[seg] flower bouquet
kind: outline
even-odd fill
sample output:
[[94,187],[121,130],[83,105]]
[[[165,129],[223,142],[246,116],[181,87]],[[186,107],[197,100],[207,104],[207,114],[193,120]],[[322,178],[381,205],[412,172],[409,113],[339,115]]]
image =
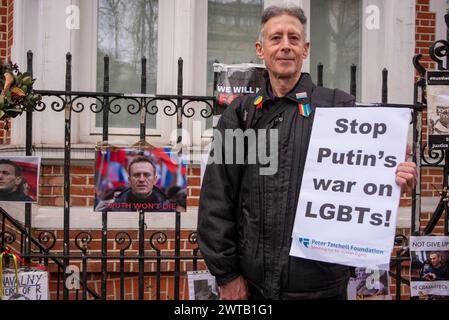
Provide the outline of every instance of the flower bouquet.
[[12,62],[0,64],[0,86],[1,90],[0,99],[0,120],[14,118],[27,110],[33,110],[34,106],[43,98],[38,94],[33,93],[32,86],[35,81],[29,74],[20,72],[17,64],[12,64]]

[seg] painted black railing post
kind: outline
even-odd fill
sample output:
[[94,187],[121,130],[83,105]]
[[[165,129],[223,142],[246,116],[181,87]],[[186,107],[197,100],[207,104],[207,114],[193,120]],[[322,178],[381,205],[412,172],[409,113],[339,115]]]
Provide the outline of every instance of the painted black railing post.
[[352,64],[350,68],[350,94],[354,96],[355,98],[357,95],[357,87],[356,78],[357,66],[353,64]]
[[[179,301],[180,270],[180,248],[181,240],[180,242],[181,228],[181,219],[180,212],[176,211],[175,215],[175,255],[174,284],[174,299]],[[183,101],[182,98],[179,98],[177,102],[177,145],[179,154],[178,159],[179,163],[181,161],[182,149],[182,105]],[[179,57],[178,62],[178,78],[177,95],[181,97],[183,93],[183,59]]]
[[[109,114],[109,97],[104,97],[103,118],[103,127],[102,136],[103,142],[107,142],[108,140],[108,136]],[[105,92],[109,92],[109,56],[105,54],[104,61],[104,78],[103,91]]]
[[[103,209],[102,214],[102,231],[101,240],[102,246],[101,248],[103,257],[101,261],[102,278],[101,287],[101,295],[103,300],[106,300],[107,290],[107,261],[105,257],[107,256],[107,242],[108,220],[108,211]],[[107,143],[108,141],[109,110],[109,101],[108,97],[104,97],[103,114],[103,133],[102,137],[103,143]],[[107,54],[104,58],[104,79],[103,92],[109,92],[109,57]]]
[[382,72],[382,104],[387,104],[388,102],[388,71],[385,67]]
[[[140,257],[138,261],[139,268],[138,283],[138,299],[143,301],[144,297],[144,273],[145,261],[142,257],[144,256],[145,252],[145,212],[143,209],[139,209],[139,255]],[[143,97],[141,100],[140,112],[141,110],[140,127],[140,140],[141,142],[145,141],[146,133],[146,117],[145,100]],[[141,61],[142,63],[141,88],[141,93],[146,93],[146,59],[144,56]]]
[[[31,203],[25,203],[25,227],[27,232],[27,236],[25,238],[25,252],[27,255],[31,254],[31,236],[32,224],[31,211],[32,211],[31,207]],[[32,156],[32,134],[33,130],[32,121],[32,114],[33,110],[28,108],[27,107],[26,116],[26,156]],[[33,78],[33,55],[32,51],[27,51],[27,73]],[[27,263],[30,259],[26,259]]]
[[[212,95],[214,96],[216,95],[216,91],[218,79],[218,72],[215,72],[215,69],[213,75],[214,75],[213,80],[213,86]],[[212,112],[214,116],[216,111],[217,113],[218,108],[218,99],[215,99],[213,103],[213,108]],[[213,61],[218,64],[219,62],[218,58]]]
[[[147,99],[143,98],[141,100],[141,111],[140,132],[140,137],[142,141],[145,140],[146,134],[146,109],[144,108],[146,100]],[[146,57],[142,57],[141,62],[141,93],[146,94],[147,76],[146,72],[147,66],[147,61]]]
[[139,268],[138,275],[138,299],[143,301],[144,297],[144,261],[142,258],[144,254],[144,247],[145,225],[145,212],[143,209],[139,209],[139,249],[138,270]]
[[323,87],[323,77],[324,65],[320,62],[317,66],[317,86],[322,87]]
[[449,235],[448,228],[449,210],[447,198],[449,193],[449,188],[448,184],[449,180],[449,151],[445,149],[444,154],[445,152],[445,162],[443,170],[443,191],[442,191],[445,198],[443,202],[444,210],[444,235]]
[[[64,227],[63,244],[64,261],[63,294],[63,300],[68,300],[68,289],[66,283],[67,278],[66,269],[69,264],[69,259],[67,258],[70,253],[70,184],[70,168],[71,160],[70,156],[71,152],[71,96],[66,93],[65,100],[65,129],[64,152],[64,216],[63,223]],[[70,52],[66,54],[66,72],[65,91],[71,91],[72,87],[72,81],[71,66],[72,56]]]
[[420,195],[419,197],[421,186],[419,182],[421,175],[421,147],[420,134],[422,127],[422,112],[418,108],[418,85],[416,82],[414,85],[414,104],[415,108],[412,114],[413,131],[412,133],[413,137],[412,152],[412,161],[416,163],[418,174],[418,182],[412,192],[411,215],[411,235],[415,236],[419,235],[419,220],[417,221],[417,211],[420,206]]
[[401,281],[402,275],[401,277],[402,265],[401,254],[401,250],[398,250],[396,253],[396,276],[395,280],[396,292],[396,300],[398,300],[398,302],[401,298]]

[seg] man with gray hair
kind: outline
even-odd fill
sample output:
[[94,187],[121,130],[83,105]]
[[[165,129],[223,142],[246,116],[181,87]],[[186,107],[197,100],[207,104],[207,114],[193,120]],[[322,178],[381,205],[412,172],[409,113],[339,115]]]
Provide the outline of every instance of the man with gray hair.
[[[306,18],[302,9],[295,6],[275,6],[265,9],[262,15],[259,39],[256,43],[256,54],[265,62],[267,73],[264,85],[258,93],[237,98],[223,114],[216,128],[223,138],[225,130],[265,130],[267,134],[271,130],[278,130],[278,167],[275,173],[270,175],[261,175],[259,170],[265,164],[209,164],[206,169],[200,195],[198,226],[198,242],[208,268],[216,278],[220,291],[220,299],[229,300],[253,298],[258,299],[346,299],[346,290],[350,272],[346,266],[303,259],[289,255],[292,231],[314,115],[314,109],[318,106],[354,106],[354,97],[336,89],[332,90],[315,86],[309,74],[301,72],[304,60],[309,56],[309,46],[305,34]],[[405,192],[414,188],[416,181],[416,167],[414,163],[402,163],[397,168],[396,181]]]

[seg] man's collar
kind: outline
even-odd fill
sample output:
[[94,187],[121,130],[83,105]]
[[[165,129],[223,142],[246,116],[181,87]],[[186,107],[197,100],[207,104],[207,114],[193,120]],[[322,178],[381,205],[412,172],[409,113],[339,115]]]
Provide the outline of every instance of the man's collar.
[[[310,102],[310,98],[313,86],[311,79],[310,74],[306,73],[301,73],[300,78],[291,91],[281,98],[286,98],[295,102],[305,104]],[[257,106],[263,104],[267,101],[271,100],[273,102],[280,98],[276,97],[273,91],[272,91],[270,82],[268,76],[266,82],[261,90],[259,95],[256,96],[254,103]]]

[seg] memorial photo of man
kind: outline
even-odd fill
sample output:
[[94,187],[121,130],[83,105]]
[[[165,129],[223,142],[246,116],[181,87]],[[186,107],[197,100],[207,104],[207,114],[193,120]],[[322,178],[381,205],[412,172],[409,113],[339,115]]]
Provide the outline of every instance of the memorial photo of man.
[[425,263],[423,268],[422,279],[429,281],[441,280],[445,280],[449,279],[448,267],[443,259],[442,255],[438,252],[431,252],[428,259],[428,263]]
[[22,174],[22,169],[19,165],[12,161],[8,159],[0,159],[0,201],[16,201],[31,202],[35,200],[25,193],[25,186],[26,182]]
[[[156,210],[163,209],[167,201],[167,196],[159,188],[155,186],[158,178],[156,174],[156,166],[146,157],[141,156],[132,160],[128,168],[128,175],[129,187],[114,196],[114,204],[123,204],[122,209],[132,208],[133,209],[138,209],[140,205],[145,204],[151,206],[151,208]],[[114,209],[120,209],[119,206],[114,206]]]

